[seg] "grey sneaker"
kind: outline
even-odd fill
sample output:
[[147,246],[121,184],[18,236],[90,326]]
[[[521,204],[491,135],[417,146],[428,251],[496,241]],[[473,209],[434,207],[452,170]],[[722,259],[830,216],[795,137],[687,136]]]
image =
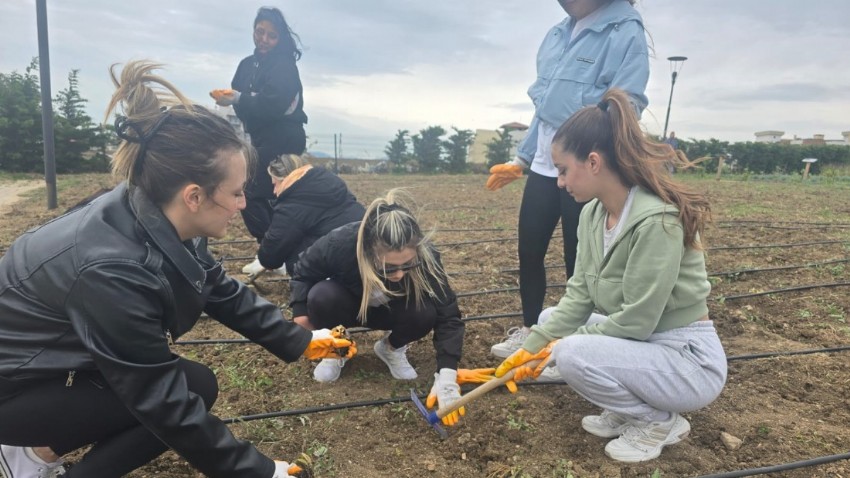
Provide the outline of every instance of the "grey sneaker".
[[497,357],[506,358],[518,350],[519,350],[522,344],[530,334],[530,329],[523,327],[512,327],[507,332],[507,337],[505,341],[496,344],[491,347],[491,354]]
[[417,378],[417,373],[408,360],[406,356],[408,345],[394,350],[387,340],[386,336],[375,343],[374,348],[375,354],[388,366],[393,377],[400,380],[413,380]]
[[655,459],[660,455],[664,446],[675,444],[683,440],[689,434],[690,428],[688,421],[676,413],[671,413],[671,418],[663,422],[653,422],[647,423],[631,422],[620,437],[609,442],[605,448],[606,455],[615,460],[623,462],[634,463]]
[[0,473],[5,478],[55,478],[64,474],[65,470],[62,466],[63,461],[61,459],[52,463],[46,463],[42,460],[28,447],[20,447],[0,445]]
[[342,369],[347,360],[344,358],[327,358],[321,360],[314,370],[313,372],[313,376],[316,381],[324,383],[334,382],[340,377]]
[[604,410],[601,415],[590,415],[583,418],[581,423],[584,430],[593,435],[604,438],[612,438],[619,437],[629,425],[628,420],[624,417],[608,410]]

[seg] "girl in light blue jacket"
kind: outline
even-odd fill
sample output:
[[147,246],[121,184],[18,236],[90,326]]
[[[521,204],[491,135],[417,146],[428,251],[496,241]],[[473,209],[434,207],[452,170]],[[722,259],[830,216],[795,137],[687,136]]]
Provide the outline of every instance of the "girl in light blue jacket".
[[535,106],[535,112],[527,135],[518,148],[517,158],[508,164],[494,166],[487,188],[494,190],[521,176],[523,169],[530,167],[519,214],[518,235],[519,277],[524,327],[511,328],[506,340],[491,347],[493,355],[504,358],[517,350],[537,320],[543,306],[546,288],[545,257],[551,237],[560,218],[563,234],[565,267],[568,278],[574,272],[576,256],[578,219],[583,205],[557,186],[557,171],[552,162],[551,143],[557,128],[584,106],[597,104],[607,90],[614,87],[625,91],[638,116],[648,103],[644,93],[649,76],[648,49],[642,18],[633,6],[634,0],[558,0],[569,16],[552,28],[543,40],[537,55],[537,79],[527,91]]

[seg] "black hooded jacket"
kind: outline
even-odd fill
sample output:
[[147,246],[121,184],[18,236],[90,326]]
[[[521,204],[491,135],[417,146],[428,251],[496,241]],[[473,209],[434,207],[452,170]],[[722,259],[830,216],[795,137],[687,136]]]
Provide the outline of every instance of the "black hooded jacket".
[[207,412],[200,397],[190,392],[168,343],[190,330],[203,312],[260,345],[287,362],[299,359],[312,337],[309,331],[283,319],[280,310],[238,281],[230,278],[207,251],[205,238],[181,242],[172,224],[141,190],[130,191],[125,183],[88,204],[21,235],[0,260],[0,403],[32,380],[68,380],[72,387],[75,373],[98,373],[141,424],[207,476],[268,478],[274,472],[274,463],[249,443],[235,438],[223,422]]
[[295,59],[291,53],[286,53],[279,48],[275,48],[263,56],[256,53],[243,59],[240,63],[230,86],[241,94],[238,102],[233,107],[238,117],[243,123],[254,145],[258,147],[274,141],[287,134],[287,129],[294,127],[301,129],[303,124],[308,122],[304,109],[303,89]]
[[261,243],[258,253],[259,262],[267,269],[275,269],[286,263],[290,271],[299,254],[319,238],[336,228],[349,223],[362,220],[365,210],[364,206],[357,202],[356,198],[349,190],[345,182],[333,173],[323,168],[313,167],[278,196],[273,205],[273,213],[270,225]]

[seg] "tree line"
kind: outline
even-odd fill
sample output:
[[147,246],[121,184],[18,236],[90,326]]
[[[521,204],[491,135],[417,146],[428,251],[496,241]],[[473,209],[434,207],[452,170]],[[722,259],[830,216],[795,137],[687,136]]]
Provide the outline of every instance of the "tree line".
[[[38,74],[38,59],[34,58],[24,72],[0,73],[0,170],[14,172],[44,172],[40,82]],[[68,86],[57,94],[52,101],[54,109],[54,137],[56,168],[57,173],[106,172],[109,168],[108,147],[118,141],[111,127],[97,124],[85,113],[84,106],[88,101],[80,96],[78,78],[79,70],[74,69],[68,75]]]

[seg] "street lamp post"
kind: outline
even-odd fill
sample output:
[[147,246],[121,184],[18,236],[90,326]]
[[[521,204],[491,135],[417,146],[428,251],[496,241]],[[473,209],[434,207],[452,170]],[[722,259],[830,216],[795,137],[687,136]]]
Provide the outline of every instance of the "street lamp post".
[[678,73],[681,69],[683,62],[688,58],[684,56],[672,56],[667,58],[671,63],[671,68],[672,72],[671,77],[671,87],[670,94],[663,133],[663,138],[667,139],[667,132],[670,114],[670,110],[672,101],[673,91]]

